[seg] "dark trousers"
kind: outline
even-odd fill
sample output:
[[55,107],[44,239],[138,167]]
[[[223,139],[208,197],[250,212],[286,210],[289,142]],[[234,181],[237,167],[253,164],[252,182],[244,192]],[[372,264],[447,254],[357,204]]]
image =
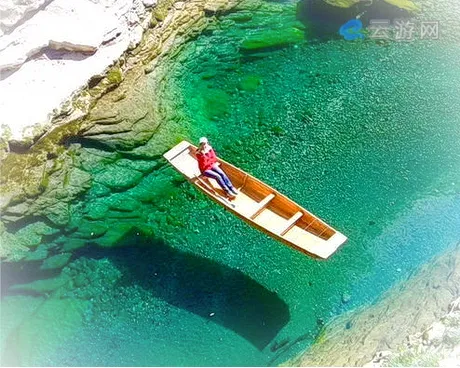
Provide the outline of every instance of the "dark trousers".
[[230,189],[234,189],[233,185],[228,177],[224,172],[222,169],[221,169],[216,165],[215,164],[212,168],[203,172],[203,175],[216,180],[221,188],[227,193],[229,193]]

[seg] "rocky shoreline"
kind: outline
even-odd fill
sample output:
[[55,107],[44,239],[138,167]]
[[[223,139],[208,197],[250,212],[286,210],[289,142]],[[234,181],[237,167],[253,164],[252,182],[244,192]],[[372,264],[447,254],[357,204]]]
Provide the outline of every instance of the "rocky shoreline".
[[[73,94],[79,91],[93,75],[103,73],[106,68],[118,60],[126,50],[133,50],[139,43],[145,30],[149,28],[152,10],[157,0],[129,0],[123,1],[101,0],[94,1],[84,0],[77,3],[64,0],[19,1],[12,0],[2,3],[1,8],[2,16],[0,20],[0,81],[1,137],[16,141],[31,140],[49,128],[57,109]],[[27,105],[27,109],[21,109],[22,105]]]
[[377,353],[374,357],[372,361],[364,365],[364,367],[383,367],[406,366],[425,366],[456,367],[460,367],[460,297],[449,304],[448,311],[443,317],[424,330],[416,334],[408,336],[405,343],[397,348],[396,351],[382,351]]
[[[207,1],[177,2],[167,0],[158,2],[152,12],[149,28],[136,48],[129,50],[104,74],[93,76],[86,87],[65,104],[52,120],[46,133],[34,133],[34,139],[18,141],[3,139],[2,152],[1,198],[2,224],[0,230],[3,241],[0,250],[0,257],[11,261],[24,259],[29,251],[34,250],[44,237],[52,237],[61,232],[75,231],[79,226],[70,223],[72,202],[89,189],[93,178],[78,162],[78,149],[82,142],[89,145],[98,144],[111,151],[115,149],[122,155],[153,161],[149,166],[154,167],[165,148],[153,143],[153,148],[147,144],[161,125],[178,118],[168,110],[167,97],[160,95],[165,86],[163,79],[168,58],[173,58],[184,44],[208,25],[215,15],[236,6],[236,1]],[[127,188],[137,183],[150,169],[146,172],[131,171],[122,173],[128,177],[128,183],[123,183],[109,173],[112,189]],[[31,219],[29,225],[14,234],[6,230],[25,217]],[[150,96],[145,90],[153,91]],[[165,139],[174,140],[166,135]],[[42,131],[46,126],[39,126]]]
[[458,266],[460,259],[460,244],[458,244],[420,269],[415,275],[389,290],[376,303],[350,312],[339,317],[326,326],[312,347],[300,356],[283,364],[287,366],[443,366],[447,367],[458,366],[460,347],[460,321],[459,300],[460,270]]

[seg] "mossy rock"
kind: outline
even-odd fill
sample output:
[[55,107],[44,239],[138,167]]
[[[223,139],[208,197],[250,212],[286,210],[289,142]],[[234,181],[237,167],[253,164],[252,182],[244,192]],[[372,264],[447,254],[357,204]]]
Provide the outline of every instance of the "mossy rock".
[[110,209],[123,212],[131,212],[136,210],[140,207],[140,203],[129,195],[125,193],[118,193],[110,196],[106,199],[104,199],[104,203],[107,204]]
[[304,31],[293,27],[282,29],[261,31],[247,37],[242,43],[240,47],[243,52],[259,52],[266,49],[274,49],[281,48],[304,41]]
[[24,260],[29,261],[37,261],[46,259],[48,256],[48,246],[42,244],[38,246],[36,250],[32,252],[28,252],[24,259]]
[[421,10],[420,6],[409,0],[382,0],[389,4],[393,5],[401,9],[408,10],[406,11],[413,12],[417,12]]
[[344,8],[348,8],[360,2],[362,0],[323,0],[328,4],[337,7]]
[[227,17],[235,22],[239,23],[243,23],[251,21],[253,19],[253,15],[251,12],[247,11],[239,11],[241,12],[236,12],[228,15]]
[[117,161],[116,165],[127,168],[139,171],[143,173],[147,173],[152,171],[154,168],[158,166],[158,162],[155,160],[135,160],[125,159],[121,159]]
[[201,79],[204,80],[209,80],[213,78],[217,75],[217,71],[215,70],[206,70],[205,72],[201,73]]
[[70,220],[70,216],[69,207],[68,203],[62,202],[58,202],[54,204],[47,208],[47,212],[46,217],[57,226],[60,227],[64,226],[68,224]]
[[30,224],[24,227],[17,231],[15,235],[17,240],[18,241],[23,245],[27,247],[34,247],[38,246],[41,242],[42,236],[41,234],[37,233],[37,223],[33,224]]
[[84,217],[87,219],[94,221],[95,220],[100,220],[105,218],[109,208],[107,204],[106,204],[101,200],[94,200],[96,201],[91,201],[86,204],[86,208]]
[[82,239],[70,238],[66,237],[63,241],[62,249],[67,252],[82,248],[86,246],[87,242],[87,240]]
[[110,70],[109,71],[107,74],[107,78],[109,83],[118,85],[119,84],[123,81],[123,75],[122,71],[119,67],[115,67]]
[[111,190],[106,186],[100,183],[93,183],[93,184],[90,190],[90,193],[98,197],[103,197],[109,195],[111,192]]
[[18,261],[24,258],[28,254],[29,250],[24,244],[22,244],[21,240],[17,238],[15,234],[12,234],[3,229],[3,225],[4,224],[0,223],[0,257],[5,259],[8,261]]
[[160,0],[155,6],[152,15],[156,20],[161,22],[165,19],[168,13],[169,8],[174,4],[175,0]]

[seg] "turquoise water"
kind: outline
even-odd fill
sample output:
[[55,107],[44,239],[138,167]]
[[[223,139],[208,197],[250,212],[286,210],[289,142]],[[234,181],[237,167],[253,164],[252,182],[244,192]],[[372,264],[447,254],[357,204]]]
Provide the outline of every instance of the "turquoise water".
[[[254,53],[239,48],[245,38],[273,28],[282,30],[296,25],[294,7],[289,3],[273,5],[278,11],[255,10],[250,21],[236,21],[234,14],[223,16],[217,24],[186,46],[170,66],[167,91],[175,100],[165,100],[184,123],[161,128],[147,145],[158,146],[164,134],[195,140],[207,135],[219,155],[278,189],[349,236],[346,245],[327,262],[315,261],[282,245],[252,229],[195,191],[164,163],[122,158],[119,154],[88,147],[78,147],[79,167],[96,178],[91,190],[73,207],[73,222],[92,230],[108,225],[107,237],[112,235],[117,247],[99,247],[105,240],[88,241],[85,247],[73,251],[72,260],[59,277],[72,281],[55,288],[51,298],[46,292],[27,294],[12,291],[2,300],[2,347],[7,363],[29,365],[247,365],[277,365],[299,353],[315,340],[325,322],[345,311],[372,302],[393,284],[410,276],[419,266],[460,240],[460,63],[460,47],[449,40],[377,43],[371,40],[349,42],[338,39],[320,42],[306,40],[283,48]],[[137,185],[110,191],[102,183],[119,168],[138,168],[140,178]],[[56,275],[60,272],[40,273],[31,261],[22,273],[12,267],[7,286]],[[54,242],[70,245],[78,236],[65,234]]]

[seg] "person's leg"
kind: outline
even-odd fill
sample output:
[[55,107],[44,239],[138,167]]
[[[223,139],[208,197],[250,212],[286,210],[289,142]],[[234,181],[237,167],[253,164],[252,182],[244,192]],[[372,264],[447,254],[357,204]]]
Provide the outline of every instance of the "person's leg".
[[232,183],[228,177],[222,169],[217,165],[213,165],[212,170],[213,171],[222,177],[223,180],[226,186],[230,189],[235,190],[235,189]]
[[214,171],[210,169],[203,172],[203,175],[207,176],[207,177],[215,179],[218,183],[221,188],[228,194],[231,194],[231,188],[227,186],[221,175]]

